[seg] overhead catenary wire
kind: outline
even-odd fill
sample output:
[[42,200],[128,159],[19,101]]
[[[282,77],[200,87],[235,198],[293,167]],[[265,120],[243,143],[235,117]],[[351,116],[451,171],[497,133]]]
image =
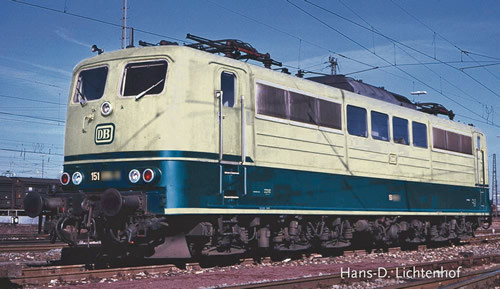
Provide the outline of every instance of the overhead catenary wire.
[[[400,42],[390,38],[387,36],[379,32],[358,14],[343,2],[339,0],[340,3],[345,6],[365,23],[371,27],[369,28],[364,26],[338,14],[333,12],[310,1],[304,0],[305,2],[324,10],[354,24],[378,34],[379,35],[415,51],[428,57],[432,57],[426,54]],[[206,0],[222,8],[251,20],[257,22],[270,28],[295,38],[302,42],[303,41],[314,46],[325,49],[334,54],[339,56],[374,68],[375,66],[362,62],[356,60],[339,53],[337,53],[328,49],[284,31],[275,27],[256,20],[234,10],[230,9],[212,1]],[[84,19],[121,28],[123,24],[119,24],[91,17],[69,12],[67,11],[66,6],[64,10],[60,10],[44,6],[17,0],[10,0],[17,3],[34,7],[50,11]],[[134,28],[134,30],[147,34],[183,42],[184,40],[176,38],[138,28]],[[500,60],[500,58],[496,58],[464,50],[452,43],[440,34],[436,34],[461,51],[467,54],[473,54],[494,59]],[[391,1],[397,6],[420,23],[432,31],[434,30],[411,14],[399,5]],[[465,73],[465,74],[496,95],[500,97],[500,95],[494,92],[469,74]],[[441,62],[442,64],[446,64],[446,62]],[[51,85],[51,86],[58,87],[58,86]],[[451,66],[456,69],[458,68]]]
[[455,44],[450,41],[445,37],[436,31],[417,17],[416,17],[407,10],[405,9],[395,1],[391,0],[392,3],[416,21],[418,22],[429,30],[437,35],[462,53],[466,55],[471,55],[469,54],[476,55],[482,57],[496,60],[500,60],[500,58],[486,55],[465,50],[461,48]]
[[[462,71],[458,68],[448,63],[406,44],[392,38],[386,35],[375,29],[373,26],[367,27],[348,18],[330,10],[320,5],[314,3],[308,0],[304,0],[304,2],[346,21],[352,24],[376,34],[400,46],[404,47],[408,49],[431,59],[437,60],[440,63],[446,66],[459,71],[463,73],[480,85],[495,95],[500,97],[500,95],[485,85],[481,82],[470,75]],[[423,63],[407,52],[403,49],[402,49],[406,54],[412,58],[432,72],[437,75],[443,80],[471,98],[481,103],[478,99],[474,97],[467,93],[457,86],[428,67]],[[379,55],[371,51],[365,47],[362,47],[366,50],[377,56]],[[393,67],[399,66],[395,63],[393,63]],[[287,0],[287,2],[291,2]]]
[[[336,52],[330,49],[316,43],[297,36],[276,27],[255,19],[233,9],[231,9],[220,4],[209,0],[205,0],[225,10],[247,19],[264,26],[268,28],[281,33],[295,39],[308,44],[314,47],[322,49],[340,57],[354,62],[363,65],[370,67],[369,71],[370,70],[378,69],[380,67],[358,60],[341,53]],[[412,81],[399,76],[401,75],[394,74],[388,71],[383,70],[383,72],[391,75],[395,77],[401,78],[407,81]],[[292,66],[283,64],[283,66],[296,69],[301,69],[298,67]],[[318,65],[324,65],[322,63]]]
[[59,89],[64,89],[63,87],[53,84],[42,82],[30,79],[25,78],[12,75],[9,75],[8,77],[17,79],[28,82],[32,83],[46,86]]
[[64,156],[63,154],[55,153],[48,153],[32,151],[24,150],[14,149],[4,148],[0,148],[0,151],[16,152],[25,153],[37,154],[44,155]]
[[[370,71],[377,69],[381,69],[390,68],[394,66],[395,65],[385,65],[383,66],[379,66],[362,70],[353,72],[343,73],[343,75],[352,75]],[[423,65],[420,63],[400,63],[396,65],[402,67],[407,66],[419,66]],[[426,62],[428,63],[423,63],[423,64],[428,65],[437,65],[442,63],[436,62]],[[460,68],[461,69],[467,69],[471,68],[471,69],[479,67],[480,66],[470,66],[472,67],[468,67]],[[491,64],[485,64],[485,66],[492,65],[500,65],[500,63],[495,63]],[[450,61],[447,63],[455,63],[462,62],[464,61]],[[469,97],[473,100],[477,102],[481,103],[480,101],[475,98],[471,97]],[[324,64],[322,63],[312,66],[312,67]],[[463,92],[460,88],[456,87],[455,88]],[[471,61],[465,61],[468,62],[473,62]],[[464,93],[467,95],[466,91]]]
[[[44,6],[26,2],[17,0],[11,0],[13,2],[33,7],[62,14],[83,19],[107,25],[121,28],[123,24],[119,24],[100,19],[95,18],[74,13],[68,12],[67,9],[61,10],[56,9]],[[157,36],[181,42],[186,41],[174,37],[168,36],[161,34],[152,32],[142,29],[134,27],[134,31],[135,31],[150,35]]]
[[[312,2],[307,0],[304,0],[305,2],[323,10],[329,13],[347,21],[351,23],[375,33],[391,41],[396,44],[400,44],[405,47],[431,58],[434,59],[434,58],[414,48],[402,43],[387,36],[374,29],[374,27],[369,24],[371,28],[362,25],[354,21],[327,9]],[[452,83],[438,74],[440,78],[465,94],[474,100],[481,104],[486,105],[476,98],[470,95],[457,86]],[[399,65],[390,63],[374,52],[361,45],[361,47],[370,52],[381,59],[389,63],[386,67],[395,67]],[[464,106],[452,99],[445,95],[440,92],[442,91],[434,90],[457,104],[462,107],[465,108]],[[450,65],[449,63],[436,59],[439,63],[446,64],[450,67],[457,69],[459,69],[455,67]],[[467,107],[466,109],[478,116],[483,117],[478,114],[469,110]],[[412,56],[408,54],[410,56],[420,63],[423,64]],[[401,71],[408,75],[409,74],[397,68]],[[425,85],[428,85],[420,81],[418,81]],[[359,17],[361,17],[359,14],[355,14]],[[435,73],[434,71],[427,67],[427,68]],[[299,6],[293,5],[297,8]],[[333,29],[337,32],[340,31]],[[347,38],[352,41],[348,36]],[[359,42],[353,41],[358,44]],[[291,5],[291,2],[287,0]],[[314,15],[309,15],[312,17]],[[363,20],[366,24],[367,22]],[[315,20],[321,21],[317,19]]]
[[60,125],[62,124],[53,123],[49,123],[33,121],[18,119],[6,118],[0,117],[0,120],[11,121],[27,123],[30,123],[42,125],[59,126],[63,127]]
[[458,116],[471,120],[484,124],[499,128],[500,126],[498,125],[483,119],[483,120],[478,119],[470,117],[460,114],[456,114],[456,116]]
[[38,117],[29,115],[17,114],[13,113],[3,112],[0,111],[0,114],[13,116],[29,118],[34,119],[48,121],[59,123],[65,123],[65,121],[63,120],[54,119],[42,117]]
[[[294,35],[276,27],[255,19],[233,9],[224,6],[211,0],[206,0],[209,2],[221,8],[237,15],[245,18],[262,25],[293,38],[297,39],[301,42],[307,43],[315,47],[323,49],[328,51],[333,54],[337,55],[343,58],[371,67],[371,69],[362,70],[361,72],[373,70],[379,68],[383,68],[385,67],[380,67],[356,60],[339,53],[333,51],[329,49],[317,44]],[[453,86],[460,91],[476,101],[480,102],[480,101],[445,79],[445,83],[446,82]],[[344,3],[339,0],[340,2],[361,19],[368,25],[373,29],[376,29],[366,21],[358,14]],[[450,62],[441,61],[441,62],[436,62],[436,64],[443,64],[442,62],[449,63],[454,63]],[[387,71],[383,72],[399,77]],[[298,67],[293,67],[289,66],[289,67],[298,69]],[[356,74],[354,73],[349,73],[349,75]],[[491,57],[491,59],[497,59],[492,57]],[[423,65],[421,64],[414,64],[417,65]]]
[[39,107],[19,106],[5,106],[1,108],[3,109],[14,110],[18,112],[32,112],[36,111],[43,112],[55,112],[59,111],[59,108],[53,107]]
[[[260,21],[246,15],[233,9],[231,9],[220,4],[210,0],[205,0],[221,8],[237,15],[245,18],[259,24],[267,27],[273,30],[281,33],[297,40],[301,42],[306,43],[314,47],[322,49],[340,57],[354,62],[360,64],[370,67],[375,67],[375,66],[359,60],[350,57],[341,53],[336,52],[330,49],[323,46],[290,33],[276,27]],[[299,67],[292,67],[295,68]]]
[[[463,49],[454,43],[453,43],[445,37],[436,31],[411,13],[393,0],[390,1],[397,7],[416,21],[425,27],[435,35],[437,35],[449,44],[455,48],[460,51],[461,55],[464,54],[474,62],[479,65],[475,66],[458,68],[469,77],[472,78],[471,75],[464,71],[465,69],[482,68],[495,78],[500,80],[500,77],[493,73],[488,69],[486,67],[495,65],[499,64],[480,64],[480,62],[471,56],[473,55],[479,56],[481,57],[496,60],[500,60],[500,58],[488,56],[483,54],[476,53],[469,51]],[[484,103],[483,106],[487,106]]]
[[[464,49],[453,43],[445,37],[436,31],[428,25],[422,21],[398,4],[395,1],[391,0],[392,3],[412,18],[432,32],[437,35],[448,43],[455,48],[460,51],[461,55],[465,55],[478,65],[477,66],[465,67],[459,68],[463,73],[472,78],[468,73],[463,70],[467,69],[482,68],[491,75],[498,80],[500,80],[500,77],[490,71],[487,67],[489,66],[498,65],[496,64],[480,64],[480,62],[471,56],[474,55],[489,59],[496,60],[500,60],[499,58],[464,50]],[[498,114],[494,110],[492,114]],[[487,105],[483,104],[483,107],[487,107]]]
[[[498,63],[483,64],[474,66],[464,67],[459,68],[460,70],[471,69],[480,68],[489,66],[493,66],[500,65],[500,63],[496,62]],[[473,62],[478,62],[476,61],[475,61]]]
[[[288,3],[312,18],[334,31],[356,44],[374,55],[383,61],[389,64],[393,64],[391,62],[377,54],[373,52],[365,46],[334,27],[322,20],[317,17],[289,0],[286,0]],[[483,118],[481,115],[471,110],[471,109],[452,98],[442,93],[441,91],[426,83],[414,76],[400,68],[401,67],[393,66],[398,70],[408,76],[414,79],[418,82],[432,90],[448,99],[464,109],[477,116]],[[500,127],[492,122],[492,126]],[[305,0],[303,1],[310,2]]]
[[[378,67],[349,57],[326,48],[306,40],[267,24],[256,20],[238,12],[223,6],[219,4],[212,1],[208,1],[234,13],[256,22],[275,30],[295,38],[302,42],[303,41],[309,44],[326,50],[333,54],[346,59],[368,66],[372,67],[374,69],[378,68]],[[68,12],[67,9],[61,10],[51,8],[44,6],[17,0],[11,0],[11,1],[22,4],[50,11],[84,19],[96,22],[121,28],[123,25],[115,23],[95,18],[74,13]],[[161,37],[178,41],[183,41],[183,40],[165,35],[152,32],[137,28],[134,28],[135,31],[138,31],[143,33]],[[341,3],[345,5],[342,1]],[[307,1],[305,2],[312,3]],[[360,18],[362,17],[358,15]]]
[[17,99],[22,100],[35,102],[42,103],[59,105],[66,106],[66,104],[64,103],[57,102],[45,100],[35,99],[28,98],[16,96],[8,95],[4,94],[0,94],[0,98],[6,98]]
[[20,141],[22,140],[4,139],[0,139],[0,144],[9,146],[20,147],[18,146],[24,147],[28,147],[32,146],[37,145],[50,149],[58,150],[62,150],[64,146],[60,146],[54,143],[39,142],[37,141],[35,142],[26,140]]
[[[437,35],[462,53],[473,60],[475,59],[471,57],[471,53],[472,54],[493,59],[500,60],[499,58],[495,58],[484,55],[471,52],[463,49],[458,46],[450,41],[445,37],[439,33],[437,32],[428,25],[413,15],[408,11],[398,4],[395,1],[391,0],[392,3],[408,15],[425,27],[436,35]],[[498,94],[485,85],[481,82],[462,70],[462,72],[466,74],[467,76],[475,81],[486,89],[488,90],[499,97],[500,97],[500,94]],[[498,76],[497,76],[492,73],[487,69],[483,67],[484,69],[496,78],[498,79]]]

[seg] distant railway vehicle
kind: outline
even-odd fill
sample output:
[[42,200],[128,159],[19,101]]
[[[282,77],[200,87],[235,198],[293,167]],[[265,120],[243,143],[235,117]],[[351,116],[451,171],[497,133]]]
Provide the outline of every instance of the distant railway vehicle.
[[55,193],[61,188],[60,180],[56,179],[33,178],[19,177],[10,177],[0,176],[0,213],[6,215],[7,215],[9,211],[17,211],[19,215],[24,215],[24,199],[27,194],[31,192],[35,192],[44,195]]
[[[454,240],[471,237],[475,228],[491,221],[488,184],[486,136],[476,127],[452,121],[453,113],[436,104],[417,105],[400,95],[342,76],[324,76],[305,79],[269,69],[279,63],[244,43],[234,40],[213,41],[189,35],[197,44],[181,46],[168,42],[106,53],[87,59],[76,66],[70,92],[65,135],[64,172],[61,177],[64,192],[49,197],[33,192],[25,200],[26,211],[32,216],[57,209],[60,213],[55,228],[60,238],[74,245],[83,229],[106,246],[151,257],[181,257],[235,254],[260,251],[274,252],[345,248],[358,240],[369,246]],[[264,63],[265,68],[241,60],[252,59]],[[447,114],[451,119],[438,118],[435,113]],[[210,52],[223,52],[225,57]]]

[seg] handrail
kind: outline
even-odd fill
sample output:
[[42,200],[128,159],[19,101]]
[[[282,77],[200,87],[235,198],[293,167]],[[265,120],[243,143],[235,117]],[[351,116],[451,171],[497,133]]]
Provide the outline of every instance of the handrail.
[[244,96],[242,95],[240,96],[241,108],[241,163],[244,164],[246,159],[246,130],[245,132],[246,126],[245,108],[244,103]]

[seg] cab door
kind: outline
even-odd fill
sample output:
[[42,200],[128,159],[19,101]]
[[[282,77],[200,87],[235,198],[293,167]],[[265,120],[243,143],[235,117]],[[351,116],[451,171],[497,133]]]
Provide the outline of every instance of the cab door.
[[219,188],[222,199],[222,203],[237,203],[239,198],[246,194],[246,173],[245,160],[246,156],[245,119],[245,99],[243,95],[246,74],[244,71],[230,67],[221,67],[217,70],[216,77],[216,83],[215,100],[217,114],[219,137],[218,141],[219,149]]

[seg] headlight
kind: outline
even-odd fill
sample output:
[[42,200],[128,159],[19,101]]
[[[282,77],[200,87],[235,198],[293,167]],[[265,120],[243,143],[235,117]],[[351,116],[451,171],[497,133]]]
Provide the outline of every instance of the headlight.
[[78,185],[82,182],[83,178],[83,177],[82,173],[78,172],[74,172],[76,173],[73,173],[72,177],[72,181],[74,185]]
[[107,116],[111,114],[112,110],[112,107],[110,103],[106,101],[101,104],[101,113],[103,116]]
[[61,175],[60,180],[60,181],[62,185],[66,185],[69,184],[70,180],[70,176],[69,173],[65,172]]
[[130,182],[135,184],[136,183],[140,180],[141,176],[140,172],[136,169],[132,169],[129,173],[129,178]]

